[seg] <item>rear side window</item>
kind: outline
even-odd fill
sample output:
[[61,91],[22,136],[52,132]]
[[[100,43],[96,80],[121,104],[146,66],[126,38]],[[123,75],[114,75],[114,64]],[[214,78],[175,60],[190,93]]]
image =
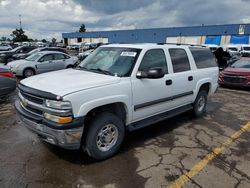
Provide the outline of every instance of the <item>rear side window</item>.
[[214,55],[213,54],[209,49],[193,47],[190,47],[190,50],[192,54],[197,68],[200,69],[204,68],[215,67],[217,66]]
[[188,57],[186,51],[184,49],[172,48],[173,49],[169,49],[169,51],[173,67],[174,74],[175,73],[187,71],[191,70],[190,69],[190,65]]

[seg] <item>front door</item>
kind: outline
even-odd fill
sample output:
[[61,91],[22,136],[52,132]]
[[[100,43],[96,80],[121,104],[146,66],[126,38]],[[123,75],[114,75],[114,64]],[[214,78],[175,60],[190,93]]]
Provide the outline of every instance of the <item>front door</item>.
[[162,78],[157,79],[137,78],[132,78],[133,103],[134,105],[133,122],[138,121],[145,118],[145,117],[149,117],[158,114],[167,110],[171,108],[171,100],[170,98],[172,94],[172,85],[170,77],[168,73],[168,66],[166,60],[165,53],[163,49],[151,49],[146,52],[137,71],[146,72],[151,68],[162,68],[166,75]]
[[53,58],[54,60],[53,54],[47,54],[43,56],[38,60],[36,67],[36,71],[38,74],[52,71],[54,70],[54,65]]

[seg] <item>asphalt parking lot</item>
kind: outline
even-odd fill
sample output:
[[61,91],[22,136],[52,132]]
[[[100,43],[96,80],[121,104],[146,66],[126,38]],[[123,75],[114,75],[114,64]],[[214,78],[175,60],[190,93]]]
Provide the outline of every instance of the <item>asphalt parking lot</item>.
[[193,118],[189,112],[168,120],[138,131],[128,133],[121,150],[117,155],[110,159],[100,162],[96,162],[89,158],[83,153],[79,151],[70,151],[51,146],[43,142],[23,127],[15,113],[14,106],[15,94],[9,100],[0,104],[0,187],[23,187],[27,188],[36,187],[106,187],[155,187],[223,187],[228,188],[235,187],[250,188],[250,146],[250,91],[233,90],[220,88],[217,92],[209,101],[206,115],[201,118]]

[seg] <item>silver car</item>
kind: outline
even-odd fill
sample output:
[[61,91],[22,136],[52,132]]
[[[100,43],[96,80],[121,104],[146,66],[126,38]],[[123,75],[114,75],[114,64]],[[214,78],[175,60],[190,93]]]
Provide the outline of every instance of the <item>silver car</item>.
[[8,63],[8,66],[10,66],[11,71],[17,76],[29,77],[38,74],[53,71],[59,70],[67,68],[73,68],[76,63],[77,63],[78,59],[78,58],[74,56],[70,56],[64,53],[60,52],[46,51],[42,51],[44,52],[39,52],[34,54],[30,56],[25,59],[14,61]]

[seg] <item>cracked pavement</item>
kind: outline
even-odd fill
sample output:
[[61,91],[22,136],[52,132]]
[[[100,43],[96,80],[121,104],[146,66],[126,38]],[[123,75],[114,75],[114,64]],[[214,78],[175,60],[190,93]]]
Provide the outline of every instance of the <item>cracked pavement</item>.
[[[171,183],[187,172],[198,162],[215,148],[219,146],[243,125],[250,121],[250,91],[234,90],[219,88],[218,92],[209,99],[206,115],[201,118],[195,118],[188,112],[173,118],[140,130],[128,133],[120,152],[112,158],[101,162],[96,162],[89,158],[83,153],[79,151],[69,151],[52,146],[43,142],[35,135],[27,130],[20,122],[14,110],[14,95],[7,101],[0,104],[0,187],[22,187],[26,188],[39,187],[74,187],[78,188],[85,187],[156,187],[167,187]],[[250,187],[250,132],[245,132],[234,142],[221,153],[208,163],[206,167],[195,176],[191,177],[183,187],[223,187],[227,188],[236,187]]]

